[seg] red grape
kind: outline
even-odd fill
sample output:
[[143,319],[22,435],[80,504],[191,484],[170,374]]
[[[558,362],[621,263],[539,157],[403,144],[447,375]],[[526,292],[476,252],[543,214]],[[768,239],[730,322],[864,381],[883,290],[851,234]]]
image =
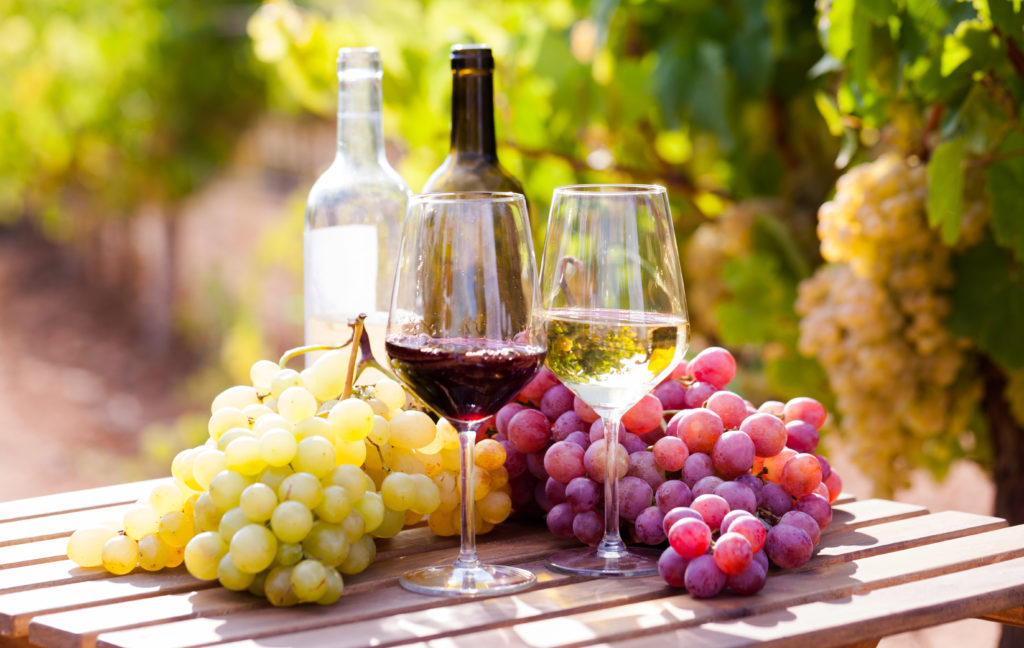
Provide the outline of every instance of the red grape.
[[842,490],[842,481],[839,475],[834,470],[830,470],[829,476],[824,481],[825,484],[829,491],[829,500],[830,504],[835,502]]
[[722,479],[716,475],[709,475],[698,480],[691,489],[694,497],[713,493],[715,489],[723,483]]
[[663,520],[663,529],[667,536],[672,526],[681,519],[694,519],[703,523],[703,519],[699,513],[688,507],[684,507],[680,506],[672,509],[665,513]]
[[753,552],[750,542],[742,535],[730,532],[721,535],[715,543],[712,555],[716,565],[727,575],[737,574],[745,570],[752,560]]
[[821,530],[824,530],[830,523],[832,519],[832,510],[827,499],[816,494],[811,494],[798,498],[793,505],[793,510],[805,513],[815,520]]
[[540,409],[550,421],[555,422],[564,412],[573,411],[573,403],[575,397],[569,389],[561,384],[556,384],[548,389],[543,395],[540,402]]
[[652,394],[645,394],[638,402],[623,415],[622,422],[626,429],[635,434],[650,432],[661,425],[663,414],[663,407],[661,401]]
[[572,533],[582,542],[589,545],[597,545],[603,536],[604,530],[603,516],[594,511],[586,511],[576,515],[572,523]]
[[650,506],[641,511],[635,520],[634,529],[636,538],[639,542],[650,545],[657,545],[666,540],[666,534],[663,528],[663,524],[664,514],[655,506]]
[[681,481],[677,480],[668,480],[656,489],[655,496],[655,501],[660,510],[665,513],[677,507],[686,507],[692,502],[693,496],[689,487]]
[[673,523],[669,530],[668,537],[670,545],[680,556],[691,559],[706,554],[711,545],[711,530],[704,521],[690,518],[685,518]]
[[685,408],[685,399],[686,389],[680,383],[670,380],[662,383],[653,390],[653,395],[659,399],[664,410],[680,410]]
[[723,518],[719,528],[720,533],[727,533],[731,524],[740,518],[745,517],[753,517],[753,513],[750,512],[743,509],[731,509]]
[[[584,452],[584,464],[588,477],[599,483],[604,483],[605,477],[605,443],[603,442],[594,443]],[[620,478],[626,475],[628,471],[629,459],[628,452],[621,444],[617,444],[617,458],[615,475]]]
[[550,477],[565,485],[574,478],[582,476],[585,472],[583,461],[585,452],[583,448],[576,444],[565,441],[558,441],[551,445],[544,454],[543,463],[545,470]]
[[548,479],[549,476],[544,466],[544,450],[536,452],[532,452],[526,455],[527,467],[528,470],[533,476],[542,481]]
[[783,469],[786,464],[791,458],[795,457],[798,453],[790,448],[783,448],[778,454],[764,458],[763,467],[765,471],[763,478],[767,481],[776,482],[780,482]]
[[763,412],[753,414],[744,419],[740,426],[740,430],[746,433],[754,443],[756,456],[763,457],[770,457],[779,453],[786,445],[787,436],[785,424],[775,416]]
[[691,409],[701,407],[712,394],[716,392],[718,388],[711,384],[706,382],[700,382],[698,381],[691,384],[686,390],[684,397],[684,404],[686,408]]
[[602,487],[596,482],[586,477],[577,477],[570,481],[565,488],[565,494],[566,500],[577,513],[595,509],[599,503],[602,497]]
[[521,401],[525,401],[533,403],[538,403],[546,391],[551,387],[560,383],[554,375],[547,367],[542,367],[536,375],[519,393],[516,398]]
[[741,595],[753,595],[762,589],[766,582],[766,568],[762,566],[759,562],[752,560],[746,569],[738,574],[727,576],[727,586],[734,592]]
[[766,509],[774,515],[781,516],[792,508],[792,498],[777,482],[768,482],[762,487],[760,506]]
[[565,490],[566,485],[563,483],[549,477],[544,483],[544,492],[547,499],[552,505],[562,503],[566,501]]
[[683,439],[691,453],[699,452],[710,453],[719,436],[723,433],[724,427],[721,418],[709,409],[699,408],[687,412],[678,422],[677,435]]
[[666,380],[677,380],[682,379],[689,375],[688,372],[688,362],[685,360],[680,360],[678,364],[673,368]]
[[536,480],[532,483],[534,484],[533,498],[543,511],[550,511],[556,504],[556,502],[552,502],[547,495],[547,489],[546,485],[549,480],[542,481]]
[[755,454],[755,447],[753,442],[745,432],[734,430],[728,430],[723,433],[714,444],[711,454],[714,466],[717,473],[726,479],[732,479],[751,470]]
[[725,481],[714,489],[713,493],[726,500],[731,510],[744,510],[753,513],[757,507],[757,498],[753,491],[748,487],[741,483],[736,481]]
[[752,474],[744,474],[746,475],[741,475],[733,480],[744,485],[751,489],[755,496],[757,502],[760,503],[761,495],[761,491],[763,487],[763,483],[760,478],[757,477]]
[[696,598],[709,598],[715,596],[723,590],[727,581],[727,576],[717,565],[711,555],[705,554],[694,558],[687,567],[684,578],[685,585],[690,594]]
[[725,387],[733,378],[736,372],[736,363],[734,358],[728,350],[720,347],[709,347],[702,351],[689,362],[689,373],[695,380],[710,383],[720,389]]
[[620,434],[619,443],[627,449],[627,452],[631,454],[642,451],[647,451],[648,445],[636,434],[629,432],[624,432]]
[[653,454],[656,462],[664,470],[673,472],[681,470],[685,462],[689,455],[689,451],[685,443],[677,437],[673,436],[665,436],[653,444]]
[[590,444],[589,438],[585,432],[577,431],[570,432],[564,440],[567,442],[573,443],[584,449],[588,448]]
[[784,414],[784,403],[776,400],[767,400],[758,408],[758,412],[768,413],[777,417],[782,417]]
[[553,506],[547,514],[546,521],[548,528],[556,537],[569,538],[573,536],[573,520],[576,515],[571,506],[567,503],[562,503]]
[[707,399],[705,406],[719,415],[726,429],[738,429],[740,425],[747,416],[747,406],[743,399],[732,391],[717,391]]
[[652,489],[657,489],[666,480],[664,472],[658,465],[655,459],[653,452],[646,450],[634,452],[629,455],[629,467],[626,475],[634,476],[643,479],[650,485]]
[[784,407],[783,414],[784,420],[788,422],[794,420],[802,420],[814,426],[816,430],[820,430],[825,421],[827,415],[825,409],[819,402],[812,398],[806,397],[797,397],[787,402]]
[[779,525],[789,524],[797,527],[803,530],[811,540],[813,545],[817,545],[820,538],[821,530],[816,521],[809,515],[797,510],[791,510],[783,515],[780,519]]
[[515,478],[527,471],[526,456],[517,450],[509,440],[501,440],[497,441],[502,445],[506,452],[505,466],[510,478]]
[[502,407],[495,415],[494,420],[497,431],[500,434],[507,435],[507,429],[508,423],[513,416],[526,407],[519,402],[510,402]]
[[637,477],[627,476],[619,480],[619,516],[633,522],[639,514],[651,504],[655,492],[646,481]]
[[670,546],[668,546],[661,555],[658,561],[658,568],[659,574],[668,585],[675,587],[685,587],[685,582],[684,578],[686,569],[690,560],[681,556]]
[[764,524],[758,519],[752,516],[745,516],[735,520],[729,527],[730,532],[737,533],[745,537],[750,544],[753,551],[756,552],[762,548],[766,540],[767,532]]
[[570,433],[576,431],[587,432],[589,428],[588,424],[578,417],[574,411],[566,411],[557,418],[552,426],[552,439],[555,441],[561,441],[566,439]]
[[778,566],[784,568],[796,568],[806,563],[812,555],[814,546],[812,540],[804,530],[791,524],[779,524],[769,529],[764,548],[769,559]]
[[787,493],[795,497],[800,497],[812,493],[821,482],[821,467],[814,455],[801,453],[790,459],[783,468],[779,483],[783,486]]
[[803,453],[812,453],[817,446],[819,439],[819,435],[817,429],[812,425],[801,420],[792,420],[785,423],[785,428],[787,436],[786,445],[798,452]]
[[715,530],[719,528],[722,520],[729,511],[729,504],[725,499],[717,495],[710,494],[696,496],[689,507],[700,513],[704,520],[711,529]]
[[574,412],[585,422],[592,423],[600,418],[598,414],[588,405],[577,396],[574,398],[573,407]]
[[550,440],[550,422],[544,414],[538,410],[526,408],[514,415],[508,423],[507,434],[509,440],[514,448],[523,453],[530,453],[542,451]]
[[714,474],[713,462],[710,455],[698,452],[690,454],[684,464],[681,474],[682,480],[692,489],[698,480]]

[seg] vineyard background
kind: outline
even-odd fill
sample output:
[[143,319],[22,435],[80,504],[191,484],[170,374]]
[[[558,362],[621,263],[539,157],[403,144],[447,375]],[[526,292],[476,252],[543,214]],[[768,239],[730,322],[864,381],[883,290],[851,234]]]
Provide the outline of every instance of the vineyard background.
[[[816,5],[775,0],[655,2],[511,1],[481,9],[469,1],[180,3],[172,0],[125,0],[101,5],[73,0],[0,0],[0,264],[0,482],[7,499],[165,473],[171,456],[203,434],[209,398],[229,383],[246,379],[251,362],[297,344],[301,335],[301,231],[304,194],[333,155],[334,52],[340,45],[376,45],[382,49],[388,158],[417,190],[448,147],[448,47],[452,42],[488,41],[498,58],[496,105],[501,161],[525,182],[539,248],[551,189],[572,182],[659,182],[670,189],[695,331],[693,350],[718,342],[735,349],[744,369],[734,387],[754,400],[811,394],[830,404],[833,417],[823,441],[853,493],[887,492],[932,507],[996,513],[1024,523],[1024,512],[1007,506],[1024,490],[1024,446],[1013,407],[1024,403],[1022,347],[1010,332],[1024,328],[1023,207],[1010,191],[1024,182],[1021,107],[1024,97],[1024,12],[1019,1],[820,0]],[[950,299],[962,379],[948,391],[971,407],[968,417],[924,433],[897,427],[843,429],[834,390],[836,374],[801,352],[801,315],[794,310],[799,285],[826,265],[819,249],[816,215],[844,171],[893,151],[928,169],[927,219],[920,228],[961,260],[988,244],[994,262],[955,265],[954,283],[938,287],[939,299]],[[883,645],[995,645],[997,630],[980,621],[886,640]],[[956,249],[956,238],[976,202],[991,221],[984,241]],[[916,377],[881,373],[897,393]]]

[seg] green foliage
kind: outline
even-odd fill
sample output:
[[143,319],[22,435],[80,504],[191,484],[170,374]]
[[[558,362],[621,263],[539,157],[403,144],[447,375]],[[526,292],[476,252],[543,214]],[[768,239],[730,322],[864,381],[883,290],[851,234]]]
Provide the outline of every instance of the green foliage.
[[937,147],[928,165],[928,188],[927,207],[929,224],[933,227],[941,227],[943,242],[949,245],[955,242],[959,234],[964,205],[963,140],[958,137],[943,142]]
[[995,241],[1013,251],[1018,262],[1024,262],[1024,189],[1024,133],[1016,132],[1010,134],[996,153],[1005,156],[993,162],[987,169],[988,187],[992,197],[992,223]]

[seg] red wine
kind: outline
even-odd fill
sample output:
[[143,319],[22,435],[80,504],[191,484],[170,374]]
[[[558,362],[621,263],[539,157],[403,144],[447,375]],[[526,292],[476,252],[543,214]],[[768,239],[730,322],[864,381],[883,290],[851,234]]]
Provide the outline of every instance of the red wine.
[[540,346],[515,344],[482,339],[450,338],[432,338],[420,336],[389,336],[386,340],[386,350],[394,371],[412,390],[415,394],[440,415],[453,420],[474,421],[489,417],[510,400],[532,379],[543,361],[547,349]]

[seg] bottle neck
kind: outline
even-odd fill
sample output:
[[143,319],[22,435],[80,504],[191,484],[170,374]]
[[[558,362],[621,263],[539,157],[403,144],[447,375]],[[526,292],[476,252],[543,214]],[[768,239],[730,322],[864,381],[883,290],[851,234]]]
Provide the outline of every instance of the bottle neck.
[[337,157],[352,161],[375,162],[386,159],[382,125],[382,97],[380,72],[351,70],[339,75],[338,106]]
[[451,152],[453,156],[481,157],[496,160],[497,156],[494,123],[493,94],[493,75],[491,70],[466,68],[453,70]]

